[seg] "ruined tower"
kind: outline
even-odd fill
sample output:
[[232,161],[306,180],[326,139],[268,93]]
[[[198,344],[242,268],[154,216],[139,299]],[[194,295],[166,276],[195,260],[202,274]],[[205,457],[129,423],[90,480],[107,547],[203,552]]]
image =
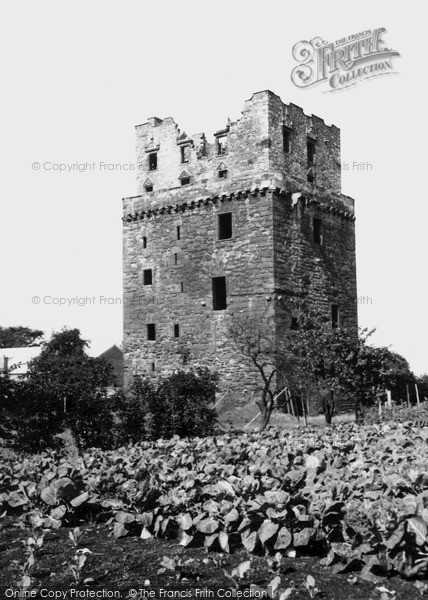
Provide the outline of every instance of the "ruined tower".
[[245,103],[240,119],[215,132],[213,143],[203,133],[189,136],[181,132],[172,118],[152,118],[137,128],[138,195],[123,200],[124,288],[124,336],[125,386],[136,372],[154,376],[190,365],[204,365],[219,371],[221,389],[227,393],[220,409],[225,412],[245,407],[257,388],[256,376],[243,362],[228,334],[227,319],[232,314],[248,314],[263,319],[270,312],[278,336],[284,335],[293,322],[296,303],[303,302],[326,311],[334,326],[340,322],[355,326],[357,321],[354,209],[354,200],[341,194],[340,130],[314,115],[308,117],[296,104],[286,104],[271,91],[261,91]]

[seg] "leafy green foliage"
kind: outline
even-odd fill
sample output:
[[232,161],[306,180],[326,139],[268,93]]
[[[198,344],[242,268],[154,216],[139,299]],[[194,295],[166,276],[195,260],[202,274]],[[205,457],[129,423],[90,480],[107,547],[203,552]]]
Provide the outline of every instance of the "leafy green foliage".
[[397,402],[407,403],[407,391],[409,391],[409,398],[415,402],[415,391],[414,384],[416,383],[416,379],[406,359],[397,353],[391,353],[391,359],[389,363],[390,379],[390,387],[392,395],[392,399]]
[[424,374],[417,378],[416,377],[416,382],[418,386],[420,395],[420,400],[428,399],[428,374]]
[[359,335],[355,329],[342,327],[333,329],[329,321],[320,312],[305,312],[299,317],[297,330],[289,330],[281,348],[289,366],[291,384],[294,389],[303,388],[308,396],[309,390],[324,388],[331,391],[331,400],[325,401],[324,410],[329,423],[335,410],[334,396],[353,397],[356,413],[361,405],[367,406],[376,402],[390,382],[390,365],[393,361],[392,353],[386,348],[378,348],[370,346],[368,341],[373,332],[366,329],[360,330]]
[[301,312],[294,329],[288,329],[276,339],[274,326],[267,317],[261,320],[245,316],[233,316],[229,328],[229,333],[237,349],[259,375],[260,387],[260,396],[257,403],[262,416],[262,430],[266,427],[275,407],[275,397],[284,387],[288,387],[295,406],[302,407],[305,415],[308,411],[308,405],[313,397],[321,400],[321,409],[330,424],[336,409],[336,398],[352,398],[357,413],[360,407],[374,404],[392,381],[392,367],[395,363],[393,354],[386,348],[376,348],[369,345],[368,341],[373,332],[366,329],[360,331],[359,335],[355,328],[332,328],[331,323],[321,312],[306,310]]
[[214,402],[218,379],[218,375],[211,373],[207,368],[199,368],[195,371],[186,372],[179,371],[162,380],[157,388],[156,393],[148,396],[148,419],[147,426],[149,435],[153,440],[159,437],[168,438],[177,435],[181,437],[194,436],[205,436],[214,433],[216,421],[216,412],[211,408]]
[[176,582],[180,582],[182,580],[186,577],[186,568],[194,562],[192,558],[185,560],[177,554],[174,558],[170,558],[166,556],[164,556],[161,563],[161,567],[158,571],[158,574],[168,573],[172,573]]
[[119,427],[122,438],[134,442],[144,439],[170,438],[176,435],[183,437],[202,436],[214,434],[217,421],[215,412],[212,408],[217,387],[218,375],[202,368],[198,368],[194,371],[178,371],[166,377],[160,378],[157,387],[149,378],[140,376],[134,378],[129,396],[125,397],[123,403],[118,407],[120,423]]
[[30,329],[30,328],[22,326],[17,326],[13,327],[0,327],[0,347],[5,348],[14,348],[40,345],[41,339],[44,334],[43,331]]
[[316,597],[319,594],[320,590],[316,587],[316,583],[314,578],[310,575],[308,575],[305,584],[305,586],[308,591],[310,598],[312,599]]
[[228,552],[240,547],[255,553],[262,551],[276,557],[271,567],[277,578],[281,563],[279,554],[290,557],[307,553],[318,554],[334,573],[357,571],[368,581],[378,581],[379,576],[397,573],[407,578],[427,576],[428,572],[428,465],[426,458],[428,431],[405,424],[369,425],[343,424],[324,430],[311,428],[213,437],[161,440],[140,443],[110,451],[87,449],[78,461],[71,463],[56,449],[30,457],[11,458],[0,463],[0,512],[23,513],[50,529],[79,522],[95,512],[106,520],[117,538],[136,533],[146,540],[156,537],[177,538],[180,546],[203,546],[209,550]]
[[61,331],[53,335],[51,340],[44,344],[41,354],[30,362],[26,379],[15,383],[7,392],[9,401],[6,412],[12,422],[10,426],[16,430],[15,444],[22,449],[33,450],[58,444],[55,437],[65,427],[69,427],[81,447],[95,445],[102,447],[112,446],[113,419],[112,410],[114,400],[107,396],[107,388],[113,382],[110,365],[104,359],[88,357],[85,352],[87,342],[81,339],[79,329]]

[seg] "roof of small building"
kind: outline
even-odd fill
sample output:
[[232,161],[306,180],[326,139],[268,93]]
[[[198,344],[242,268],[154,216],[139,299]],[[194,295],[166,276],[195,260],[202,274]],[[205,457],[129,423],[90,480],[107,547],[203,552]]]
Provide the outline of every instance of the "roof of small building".
[[123,379],[123,353],[121,349],[115,344],[99,355],[99,358],[104,358],[108,363],[112,365],[114,374],[116,378],[116,384],[120,387],[122,387]]
[[15,375],[22,375],[27,373],[28,367],[28,362],[39,355],[42,350],[42,346],[32,346],[30,347],[8,348],[0,348],[0,370],[4,369],[6,362],[7,364],[8,373]]

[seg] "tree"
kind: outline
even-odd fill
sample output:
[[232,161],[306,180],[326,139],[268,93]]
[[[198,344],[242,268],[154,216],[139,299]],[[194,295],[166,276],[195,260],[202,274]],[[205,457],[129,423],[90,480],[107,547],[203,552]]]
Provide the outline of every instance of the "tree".
[[80,446],[98,445],[106,447],[110,444],[113,428],[112,401],[107,395],[107,387],[113,383],[112,368],[104,359],[88,357],[85,350],[88,345],[87,341],[82,339],[78,328],[55,333],[49,342],[44,343],[41,354],[29,363],[26,381],[21,382],[17,395],[17,412],[21,420],[19,428],[19,437],[24,445],[28,439],[35,443],[39,437],[41,445],[48,446],[54,444],[54,436],[65,427],[70,428]]
[[104,359],[86,356],[85,348],[89,346],[86,340],[81,339],[79,329],[72,329],[59,332],[54,334],[49,342],[45,343],[41,353],[29,363],[28,374],[28,379],[31,384],[44,389],[46,393],[57,398],[61,410],[66,414],[74,411],[81,406],[87,396],[99,391],[104,390],[113,383],[112,368]]
[[390,387],[391,387],[392,397],[395,401],[406,403],[407,401],[407,392],[415,398],[414,384],[416,383],[416,379],[410,368],[408,361],[402,356],[395,352],[391,352],[391,360],[389,366],[391,378]]
[[285,378],[285,372],[281,367],[283,362],[281,354],[277,350],[272,326],[268,318],[262,319],[246,315],[238,316],[234,315],[229,325],[229,334],[234,344],[243,357],[249,362],[251,366],[259,375],[261,396],[255,401],[262,416],[261,430],[265,429],[268,424],[275,406],[275,398],[277,390],[277,380],[280,372]]
[[314,395],[322,399],[322,407],[327,423],[331,423],[336,410],[336,399],[339,395],[353,398],[354,407],[357,417],[362,405],[370,405],[383,394],[390,381],[390,364],[393,354],[386,348],[374,348],[367,343],[373,331],[361,330],[359,335],[355,328],[332,328],[330,320],[318,311],[304,310],[297,319],[297,327],[286,331],[275,340],[273,323],[266,318],[254,318],[247,316],[233,317],[229,330],[231,337],[237,348],[260,376],[261,397],[256,401],[262,416],[261,430],[267,426],[275,406],[275,399],[279,388],[288,387],[294,399],[299,398],[305,415],[307,411],[308,398]]
[[416,382],[418,386],[421,399],[422,400],[428,400],[428,374],[426,373],[416,378]]
[[390,364],[392,360],[392,353],[386,348],[376,348],[369,345],[368,341],[374,330],[362,329],[359,333],[353,328],[338,327],[332,328],[329,320],[322,313],[315,311],[306,311],[299,316],[297,329],[288,333],[282,346],[282,351],[286,356],[291,373],[290,377],[296,386],[296,378],[305,382],[305,389],[314,387],[319,391],[327,391],[323,398],[323,406],[326,422],[330,423],[336,409],[335,398],[340,394],[353,398],[355,412],[358,419],[361,406],[372,404],[383,394],[390,381]]
[[23,347],[34,346],[39,346],[41,342],[41,339],[44,334],[41,330],[34,330],[27,327],[18,326],[16,327],[0,327],[0,347],[5,348]]
[[10,432],[12,428],[11,417],[11,413],[15,407],[16,399],[16,382],[5,374],[6,375],[0,375],[0,438],[6,439],[10,436]]
[[385,390],[391,386],[391,372],[390,367],[392,354],[388,348],[384,347],[375,347],[369,344],[368,340],[375,331],[364,329],[360,331],[357,345],[354,352],[344,356],[344,370],[340,380],[340,386],[354,398],[354,407],[356,419],[359,420],[361,413],[361,408],[373,405],[380,401],[385,395]]

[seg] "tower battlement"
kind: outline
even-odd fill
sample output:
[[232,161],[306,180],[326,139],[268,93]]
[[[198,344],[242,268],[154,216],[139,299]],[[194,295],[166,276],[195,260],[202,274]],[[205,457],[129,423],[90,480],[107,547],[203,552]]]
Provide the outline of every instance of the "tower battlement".
[[[296,105],[283,103],[281,99],[270,91],[262,91],[255,94],[245,103],[241,118],[236,121],[229,121],[225,127],[213,133],[210,143],[205,133],[189,135],[181,131],[172,118],[160,119],[156,117],[150,118],[146,123],[136,126],[136,151],[139,168],[137,178],[139,206],[151,207],[169,203],[171,197],[180,198],[216,196],[229,192],[231,186],[241,190],[261,188],[284,189],[292,193],[299,191],[313,193],[315,189],[319,192],[336,196],[337,201],[341,192],[340,131],[333,125],[326,125],[322,119],[314,115],[308,116]],[[135,197],[124,199],[124,211],[132,210],[135,203]],[[311,155],[308,162],[308,147]]]

